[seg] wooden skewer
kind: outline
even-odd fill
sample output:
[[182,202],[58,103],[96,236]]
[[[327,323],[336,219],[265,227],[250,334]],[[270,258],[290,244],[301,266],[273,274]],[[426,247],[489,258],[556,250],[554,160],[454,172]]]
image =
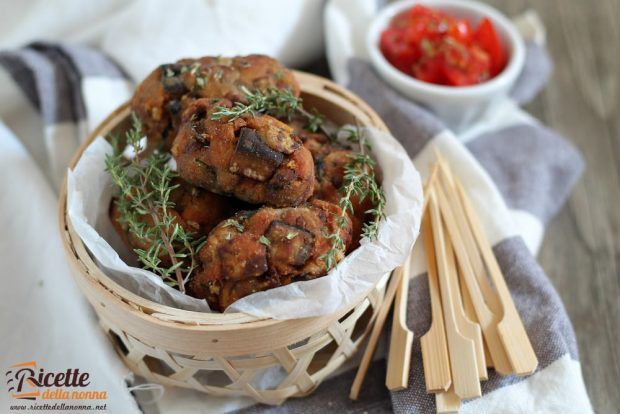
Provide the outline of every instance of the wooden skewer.
[[449,268],[446,249],[446,244],[440,212],[434,195],[435,189],[431,189],[429,197],[429,210],[437,258],[438,273],[446,331],[452,377],[452,384],[455,394],[464,399],[481,396],[481,391],[476,360],[476,355],[473,341],[465,337],[459,332],[456,321],[455,300],[449,281]]
[[[409,288],[410,272],[410,263],[407,259],[403,266],[403,276],[397,290],[394,304],[393,319],[390,341],[386,378],[386,385],[389,390],[400,390],[408,387],[409,372],[411,357],[411,351],[414,334],[407,326],[406,320],[407,300]],[[422,211],[423,216],[428,202],[428,190],[433,183],[437,175],[439,165],[435,164],[432,169],[424,188],[424,203]]]
[[490,310],[485,301],[468,258],[468,254],[461,236],[450,204],[445,195],[441,186],[437,186],[435,190],[437,194],[440,208],[460,266],[464,280],[471,297],[477,317],[492,358],[495,370],[499,373],[504,375],[508,375],[514,372],[505,351],[502,340],[500,339],[498,329],[499,317]]
[[439,414],[449,414],[458,413],[461,405],[461,399],[454,392],[453,388],[451,386],[448,391],[443,392],[436,394],[435,401],[436,399],[436,412]]
[[430,188],[433,186],[439,171],[439,163],[434,163],[431,168],[429,176],[424,186],[424,202],[422,210],[422,216],[426,215],[426,210],[428,206],[429,196],[430,192]]
[[421,347],[426,388],[428,393],[447,391],[451,384],[450,362],[448,352],[443,313],[438,282],[437,267],[431,222],[429,214],[425,214],[422,219],[422,233],[428,266],[428,276],[429,292],[431,304],[432,320],[431,326],[427,333],[422,336],[421,341]]
[[361,387],[376,347],[379,338],[396,293],[398,286],[403,275],[402,267],[394,270],[388,285],[384,300],[378,313],[369,338],[368,343],[363,355],[357,372],[352,385],[349,398],[355,400],[358,398]]
[[[478,322],[473,305],[471,298],[467,289],[464,281],[462,277],[462,272],[460,271],[458,272],[461,295],[463,302],[463,306],[465,313],[466,317],[472,322],[478,324]],[[488,348],[485,341],[483,339],[483,346],[486,365],[487,368],[493,368],[493,363]]]
[[483,337],[483,342],[484,352],[487,369],[490,368],[494,368],[494,364],[489,350],[488,346],[486,342]]
[[448,276],[451,290],[454,294],[454,303],[457,328],[462,335],[473,341],[476,354],[476,362],[479,379],[486,380],[488,377],[484,352],[483,341],[480,326],[476,323],[474,323],[467,318],[464,310],[459,286],[457,266],[451,241],[446,236],[446,251],[448,266]]
[[411,349],[413,341],[413,332],[407,327],[406,320],[406,310],[409,287],[410,271],[409,257],[403,265],[403,274],[399,283],[394,303],[393,320],[388,357],[386,380],[386,385],[389,390],[401,390],[407,388],[408,384],[409,372],[411,357]]
[[[467,246],[473,269],[484,296],[485,300],[491,311],[500,316],[503,312],[499,298],[490,284],[480,255],[477,249],[476,243],[467,223],[465,223],[466,228],[462,227],[462,232],[469,236]],[[470,295],[462,277],[462,271],[459,271],[459,281],[464,310],[467,318],[474,323],[478,322]],[[447,188],[456,190],[455,179],[449,166],[446,160],[436,148],[435,153],[437,160],[437,166],[441,168],[444,185]],[[494,367],[492,358],[485,340],[483,339],[483,348],[486,368],[490,368]],[[457,209],[461,216],[458,222],[463,224],[462,209]],[[449,195],[454,193],[449,190]]]
[[499,333],[509,359],[517,375],[528,375],[534,372],[538,365],[538,360],[514,303],[494,254],[468,197],[461,184],[457,181],[457,190],[461,199],[466,215],[469,221],[477,243],[496,289],[504,311],[503,317],[498,326]]
[[[485,300],[491,311],[500,317],[503,312],[499,299],[489,282],[480,253],[476,246],[476,242],[472,233],[468,226],[468,222],[461,208],[455,208],[453,211],[455,215],[457,224],[459,228],[460,233],[465,244],[473,271],[477,279]],[[435,154],[437,158],[437,164],[441,173],[439,178],[445,190],[445,194],[452,205],[457,206],[460,204],[455,185],[455,179],[447,162],[439,152],[435,149]]]

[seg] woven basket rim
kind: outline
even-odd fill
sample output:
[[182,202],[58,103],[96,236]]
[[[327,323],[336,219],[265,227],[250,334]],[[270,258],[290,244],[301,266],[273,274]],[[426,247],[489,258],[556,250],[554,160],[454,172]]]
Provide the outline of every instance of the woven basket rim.
[[[219,331],[234,330],[241,326],[257,328],[290,321],[255,316],[239,312],[225,313],[213,313],[185,310],[161,304],[142,297],[121,286],[105,274],[96,264],[81,239],[76,233],[68,216],[66,207],[67,197],[67,176],[65,175],[59,194],[59,223],[62,242],[69,261],[77,269],[73,273],[76,278],[81,277],[107,291],[119,305],[129,305],[145,317],[158,319],[158,323],[171,323],[178,327],[182,326],[187,329],[204,329],[211,326]],[[299,71],[293,71],[300,85],[301,93],[330,101],[344,108],[355,117],[365,126],[370,126],[389,132],[388,128],[375,111],[368,106],[361,98],[345,88],[323,77]],[[130,103],[126,102],[111,113],[90,133],[74,154],[68,168],[74,169],[82,154],[95,138],[104,134],[119,121],[125,119],[129,112]],[[350,311],[365,299],[373,288],[362,294],[353,301],[332,314],[316,317],[328,320],[337,319]]]

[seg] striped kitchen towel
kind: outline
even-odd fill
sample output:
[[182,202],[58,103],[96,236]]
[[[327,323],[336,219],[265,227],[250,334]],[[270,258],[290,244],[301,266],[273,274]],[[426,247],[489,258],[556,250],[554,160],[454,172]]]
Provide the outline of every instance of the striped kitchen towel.
[[0,118],[19,138],[31,156],[40,167],[53,187],[57,190],[65,174],[69,161],[86,135],[112,111],[131,96],[134,87],[121,68],[104,55],[94,50],[74,45],[64,45],[42,42],[35,42],[21,49],[0,52],[0,78],[2,87],[0,91]]

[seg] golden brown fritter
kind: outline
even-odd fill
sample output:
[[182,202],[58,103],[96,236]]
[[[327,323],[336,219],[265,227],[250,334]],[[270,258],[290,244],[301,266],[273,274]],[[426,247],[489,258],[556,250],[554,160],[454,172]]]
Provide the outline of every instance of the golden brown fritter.
[[261,55],[250,55],[230,58],[204,57],[197,59],[182,59],[175,63],[162,65],[153,71],[138,87],[132,99],[131,106],[143,124],[143,131],[147,136],[150,143],[170,148],[179,126],[180,116],[184,108],[193,100],[199,98],[225,98],[235,102],[247,102],[241,87],[245,87],[251,90],[260,90],[265,91],[270,88],[290,89],[295,96],[299,96],[299,86],[292,72],[284,67],[275,59]]
[[[206,235],[219,223],[226,218],[232,216],[243,208],[247,208],[247,205],[239,201],[222,196],[191,185],[183,180],[176,178],[172,183],[179,186],[171,192],[170,199],[175,205],[169,210],[170,214],[175,217],[175,222],[181,226],[185,231],[194,233],[201,236]],[[127,246],[131,249],[137,248],[147,250],[149,246],[148,240],[140,239],[128,231],[127,226],[120,221],[120,211],[114,198],[110,205],[110,217],[116,231]],[[164,252],[160,258],[169,265],[169,259]]]
[[199,99],[192,102],[182,115],[182,123],[172,149],[172,154],[176,160],[178,173],[184,179],[193,184],[217,193],[234,196],[242,200],[255,204],[266,204],[277,207],[294,206],[306,201],[312,194],[315,180],[313,159],[310,153],[293,133],[289,126],[268,115],[245,115],[230,122],[225,118],[217,120],[210,119],[219,106],[231,107],[233,102],[226,100]]
[[[318,199],[311,202],[297,207],[277,209],[264,207],[254,212],[243,212],[236,215],[234,219],[225,220],[212,230],[204,246],[198,254],[202,269],[193,276],[189,283],[189,293],[194,297],[207,299],[213,308],[223,310],[235,301],[254,292],[261,291],[290,283],[296,280],[307,280],[326,275],[326,265],[322,257],[331,247],[331,241],[327,236],[338,232],[348,247],[351,240],[351,232],[350,221],[342,228],[337,227],[337,219],[342,210],[336,205]],[[344,255],[336,257],[339,262]]]
[[170,199],[175,205],[174,210],[178,213],[185,224],[185,229],[202,235],[206,235],[218,224],[224,219],[232,216],[238,212],[251,206],[239,200],[226,197],[192,185],[178,177],[173,180],[173,185],[180,185],[176,189],[172,191]]
[[[316,159],[317,167],[317,180],[313,197],[315,199],[323,200],[338,204],[342,194],[340,190],[344,182],[344,171],[345,167],[350,161],[350,156],[355,153],[351,150],[337,149],[330,152],[322,158]],[[371,220],[373,217],[365,212],[373,208],[372,202],[368,197],[360,202],[359,197],[355,195],[351,198],[354,213],[347,212],[352,222],[352,241],[349,252],[358,247],[361,238],[364,223]]]
[[331,139],[322,132],[312,132],[306,129],[306,122],[303,118],[295,117],[293,119],[284,121],[292,128],[295,134],[302,140],[303,144],[311,153],[316,162],[316,160],[321,159],[331,151],[335,149],[344,149],[344,147],[339,144],[333,143]]
[[[320,132],[312,132],[305,129],[303,120],[295,119],[289,123],[296,135],[302,139],[304,145],[312,154],[315,166],[316,183],[312,198],[327,201],[338,205],[341,195],[340,190],[344,182],[344,168],[350,160],[350,156],[356,154],[348,146],[333,141],[326,135]],[[353,235],[350,250],[358,248],[364,223],[372,218],[366,211],[373,208],[371,200],[367,199],[361,202],[355,195],[352,199],[354,214],[347,212],[352,222]]]

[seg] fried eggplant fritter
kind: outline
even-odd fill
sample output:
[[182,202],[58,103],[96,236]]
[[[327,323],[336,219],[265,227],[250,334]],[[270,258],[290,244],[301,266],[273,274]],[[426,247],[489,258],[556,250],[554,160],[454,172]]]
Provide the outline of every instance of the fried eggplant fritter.
[[[175,218],[175,222],[181,226],[185,231],[201,235],[206,235],[218,224],[224,219],[249,206],[239,201],[228,198],[191,185],[183,180],[177,178],[173,180],[173,185],[179,185],[170,193],[170,199],[175,205],[169,212]],[[115,198],[110,203],[110,218],[115,229],[125,244],[131,249],[137,248],[147,250],[149,246],[149,241],[140,238],[128,231],[127,225],[120,220],[121,214]],[[168,265],[170,260],[163,252],[160,258]],[[152,221],[145,224],[152,224]]]
[[138,87],[132,99],[131,106],[143,124],[143,131],[154,146],[163,145],[164,149],[169,149],[179,127],[180,117],[183,110],[192,100],[200,98],[224,98],[236,102],[246,102],[246,98],[241,88],[265,91],[271,88],[290,89],[295,96],[299,96],[299,86],[292,72],[283,66],[275,59],[261,55],[251,55],[229,58],[205,57],[197,59],[182,59],[175,63],[162,65],[153,71]]
[[[314,200],[301,206],[277,209],[264,207],[254,212],[241,212],[232,219],[225,220],[212,230],[204,246],[197,254],[203,268],[193,276],[189,283],[189,293],[194,297],[207,299],[211,307],[222,311],[235,301],[252,293],[288,284],[296,280],[310,280],[326,274],[326,265],[321,256],[331,249],[331,241],[327,235],[338,233],[348,247],[351,240],[351,223],[339,228],[336,221],[342,210],[337,205],[319,200]],[[344,255],[335,258],[340,261]]]
[[249,203],[282,207],[299,205],[308,199],[313,193],[315,180],[314,173],[314,165],[311,153],[305,148],[289,126],[268,115],[255,115],[247,114],[231,121],[225,118],[213,120],[211,115],[222,107],[231,107],[233,102],[226,100],[199,99],[192,102],[182,115],[182,123],[172,149],[172,153],[176,161],[179,175],[192,184],[221,194],[234,196]]
[[[342,194],[340,190],[344,183],[345,166],[350,162],[350,157],[354,151],[343,149],[337,149],[330,152],[322,158],[314,159],[320,163],[320,169],[317,173],[316,183],[313,198],[328,201],[332,203],[338,204]],[[361,201],[357,195],[351,196],[351,201],[353,208],[353,214],[347,212],[352,222],[352,233],[353,241],[350,247],[350,251],[358,247],[362,236],[363,226],[365,222],[371,220],[373,217],[365,212],[373,208],[372,202],[368,197]]]
[[[328,136],[320,132],[313,132],[306,130],[303,120],[295,119],[288,124],[293,128],[295,134],[300,137],[304,145],[312,154],[315,166],[316,183],[312,198],[328,201],[337,205],[342,195],[340,191],[344,183],[345,166],[349,163],[350,157],[356,153],[348,146],[331,140]],[[347,212],[352,222],[352,241],[349,252],[358,247],[361,238],[364,223],[373,217],[365,212],[373,208],[371,200],[366,198],[361,202],[357,196],[352,196],[352,202],[354,213]]]
[[345,149],[345,147],[332,141],[329,136],[319,131],[315,132],[309,131],[306,127],[306,121],[299,117],[294,117],[293,119],[284,121],[293,129],[294,134],[300,138],[303,144],[311,153],[316,162],[316,160],[321,159],[331,151],[335,149]]

